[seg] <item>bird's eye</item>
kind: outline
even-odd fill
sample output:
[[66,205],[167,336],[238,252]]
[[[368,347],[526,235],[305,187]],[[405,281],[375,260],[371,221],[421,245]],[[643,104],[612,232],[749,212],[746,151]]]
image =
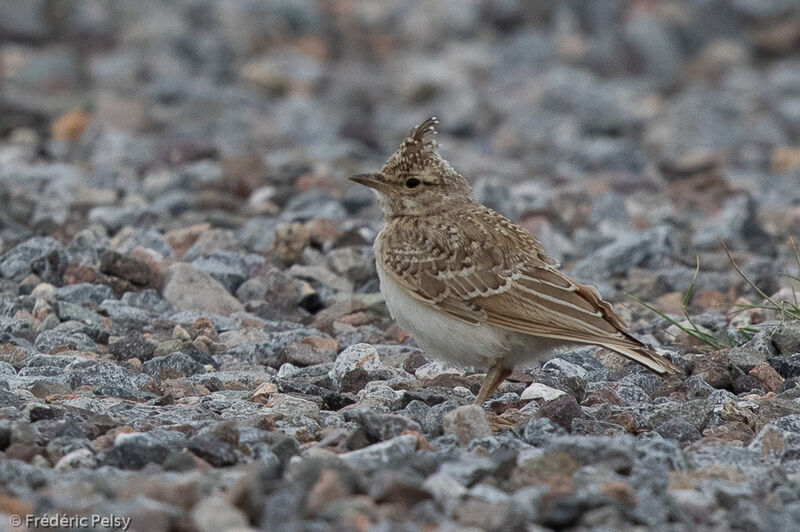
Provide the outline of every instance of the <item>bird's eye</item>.
[[407,188],[414,188],[421,184],[421,181],[418,179],[413,177],[408,179],[405,184]]

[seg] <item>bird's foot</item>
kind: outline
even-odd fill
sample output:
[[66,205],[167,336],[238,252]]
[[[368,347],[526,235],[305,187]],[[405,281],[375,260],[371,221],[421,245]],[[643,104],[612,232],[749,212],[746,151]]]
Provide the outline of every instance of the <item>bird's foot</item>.
[[507,420],[492,412],[487,412],[487,420],[492,431],[497,432],[506,429],[514,428],[517,426],[515,424]]

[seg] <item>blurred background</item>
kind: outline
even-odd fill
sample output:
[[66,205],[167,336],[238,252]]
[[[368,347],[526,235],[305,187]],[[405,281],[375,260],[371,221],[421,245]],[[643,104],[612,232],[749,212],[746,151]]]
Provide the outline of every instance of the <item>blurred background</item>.
[[[275,228],[283,223],[323,220],[328,228],[309,227],[316,248],[335,247],[337,241],[369,245],[380,218],[370,193],[344,180],[352,173],[377,169],[412,127],[433,113],[440,118],[442,153],[474,184],[478,198],[540,235],[548,250],[585,280],[605,283],[638,267],[653,270],[684,256],[688,262],[652,292],[670,292],[689,283],[696,249],[708,253],[709,267],[724,266],[716,236],[725,237],[734,250],[755,256],[750,270],[775,272],[775,256],[789,257],[787,237],[800,232],[800,7],[795,0],[583,1],[463,0],[374,2],[339,0],[215,1],[5,0],[0,6],[0,185],[2,250],[36,234],[51,234],[66,243],[89,222],[113,235],[123,227],[155,227],[161,232],[198,223],[235,231],[238,244],[261,254],[273,250]],[[580,260],[616,242],[624,248],[586,261]],[[770,273],[764,280],[776,290],[778,281]],[[298,252],[288,262],[303,260]]]

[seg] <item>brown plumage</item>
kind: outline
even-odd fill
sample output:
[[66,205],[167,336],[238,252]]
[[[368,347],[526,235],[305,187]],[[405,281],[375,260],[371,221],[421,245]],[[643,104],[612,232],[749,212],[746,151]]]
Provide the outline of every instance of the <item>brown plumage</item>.
[[[577,342],[604,346],[662,375],[679,372],[678,367],[629,334],[624,323],[593,286],[579,284],[558,270],[557,262],[545,255],[538,240],[519,226],[474,200],[469,183],[438,155],[435,139],[435,118],[430,118],[414,129],[377,174],[355,176],[351,179],[376,189],[387,223],[376,240],[375,249],[382,290],[394,319],[416,337],[428,354],[467,366],[483,361],[491,369],[477,400],[482,402],[517,363],[543,358],[543,352],[561,344]],[[501,351],[482,353],[478,350]]]

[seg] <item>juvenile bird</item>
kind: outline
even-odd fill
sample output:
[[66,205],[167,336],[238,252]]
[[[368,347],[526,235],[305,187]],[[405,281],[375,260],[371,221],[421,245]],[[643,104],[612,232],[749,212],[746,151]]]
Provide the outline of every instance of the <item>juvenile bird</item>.
[[488,368],[475,402],[481,405],[518,365],[528,365],[546,358],[556,348],[575,343],[597,344],[616,352],[661,375],[680,372],[674,364],[628,333],[625,324],[594,287],[577,283],[559,270],[557,262],[545,255],[538,240],[522,228],[474,199],[470,185],[437,151],[435,116],[413,129],[396,152],[392,154],[378,173],[354,175],[350,179],[375,190],[386,221],[374,244],[381,291],[391,315],[400,327],[412,334],[427,354],[455,365]]

